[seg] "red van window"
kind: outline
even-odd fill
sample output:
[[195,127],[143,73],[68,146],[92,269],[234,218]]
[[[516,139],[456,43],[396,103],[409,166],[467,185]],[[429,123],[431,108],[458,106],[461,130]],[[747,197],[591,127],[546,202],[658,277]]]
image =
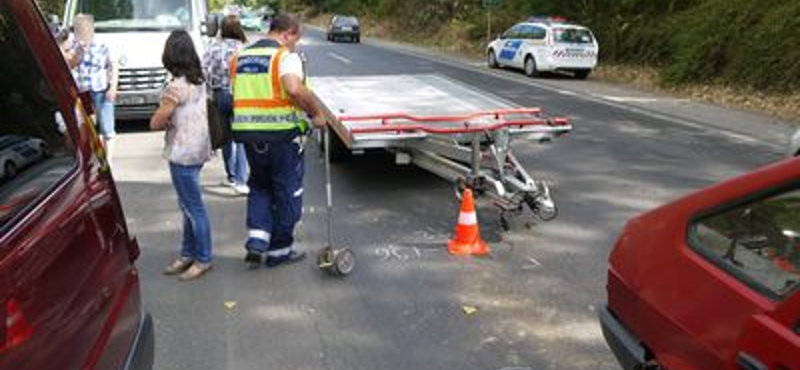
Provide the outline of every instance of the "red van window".
[[773,299],[780,299],[787,296],[800,287],[800,189],[793,189],[735,206],[697,220],[690,226],[690,245],[720,267],[751,287]]
[[4,3],[0,3],[0,73],[0,155],[0,236],[15,218],[32,205],[51,187],[68,172],[76,166],[75,152],[71,148],[65,124],[54,97],[25,37],[20,31],[15,20]]

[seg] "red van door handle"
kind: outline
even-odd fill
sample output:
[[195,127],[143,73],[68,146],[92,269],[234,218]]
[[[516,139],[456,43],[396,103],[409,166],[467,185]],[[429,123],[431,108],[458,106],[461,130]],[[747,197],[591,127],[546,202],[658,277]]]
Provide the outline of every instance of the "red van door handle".
[[738,352],[736,362],[739,368],[745,370],[768,370],[770,369],[755,357],[751,355],[746,352]]

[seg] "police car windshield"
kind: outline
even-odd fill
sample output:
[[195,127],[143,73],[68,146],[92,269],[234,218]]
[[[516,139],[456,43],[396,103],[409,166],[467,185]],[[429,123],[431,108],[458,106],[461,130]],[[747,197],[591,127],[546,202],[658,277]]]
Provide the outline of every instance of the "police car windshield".
[[120,1],[98,0],[79,0],[75,12],[92,14],[95,19],[95,28],[97,33],[124,30],[161,30],[165,31],[190,28],[192,21],[191,5],[189,0],[126,0]]
[[593,38],[591,32],[585,29],[577,28],[555,28],[554,31],[554,39],[556,43],[586,44],[593,43]]

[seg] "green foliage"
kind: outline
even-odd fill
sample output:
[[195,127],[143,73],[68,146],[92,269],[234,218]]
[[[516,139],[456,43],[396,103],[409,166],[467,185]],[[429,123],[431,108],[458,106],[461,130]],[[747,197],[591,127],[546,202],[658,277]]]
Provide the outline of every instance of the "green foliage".
[[676,38],[676,46],[673,56],[673,62],[664,72],[665,81],[671,83],[702,82],[714,82],[782,92],[800,90],[800,50],[796,47],[800,34],[800,1],[772,0],[751,1],[747,0],[710,0],[691,13],[682,14],[678,19],[687,26]]
[[40,7],[41,11],[45,14],[53,14],[58,15],[61,19],[63,11],[65,4],[65,0],[36,0],[37,5]]

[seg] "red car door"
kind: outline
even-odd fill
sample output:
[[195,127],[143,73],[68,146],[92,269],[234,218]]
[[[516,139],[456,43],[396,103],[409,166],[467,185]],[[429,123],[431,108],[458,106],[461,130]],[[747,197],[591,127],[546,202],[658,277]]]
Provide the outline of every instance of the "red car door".
[[739,369],[748,370],[774,369],[779,370],[800,370],[800,292],[796,292],[773,312],[751,316],[743,329],[737,346],[736,365]]

